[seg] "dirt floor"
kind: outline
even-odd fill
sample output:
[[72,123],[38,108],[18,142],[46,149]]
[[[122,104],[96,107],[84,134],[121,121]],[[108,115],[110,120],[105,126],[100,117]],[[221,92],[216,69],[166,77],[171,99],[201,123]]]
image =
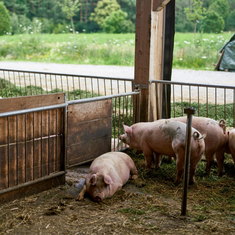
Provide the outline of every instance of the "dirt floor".
[[74,168],[68,171],[65,185],[25,198],[13,201],[0,206],[0,234],[117,234],[231,234],[235,234],[235,191],[234,168],[233,163],[226,163],[226,172],[222,178],[217,177],[217,170],[216,165],[209,176],[204,173],[205,165],[202,161],[197,169],[196,184],[189,187],[188,195],[187,216],[181,216],[182,189],[183,189],[182,183],[176,187],[173,183],[176,175],[175,162],[171,163],[163,162],[161,167],[157,172],[153,169],[146,173],[144,170],[144,160],[142,155],[133,157],[139,173],[139,178],[135,181],[130,180],[123,188],[111,198],[98,203],[93,201],[87,197],[82,201],[74,201],[82,186],[90,165]]

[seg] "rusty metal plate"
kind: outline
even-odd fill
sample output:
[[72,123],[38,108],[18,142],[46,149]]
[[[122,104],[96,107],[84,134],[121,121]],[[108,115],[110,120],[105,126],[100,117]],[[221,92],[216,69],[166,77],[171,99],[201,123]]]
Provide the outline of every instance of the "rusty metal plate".
[[78,165],[92,160],[102,154],[111,150],[112,121],[112,99],[107,100],[97,101],[87,103],[75,104],[68,106],[67,148],[67,166]]

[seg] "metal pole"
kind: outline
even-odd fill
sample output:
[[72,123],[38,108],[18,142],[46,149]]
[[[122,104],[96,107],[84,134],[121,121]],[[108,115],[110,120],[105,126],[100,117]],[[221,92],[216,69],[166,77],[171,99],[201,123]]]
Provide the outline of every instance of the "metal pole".
[[181,215],[185,216],[186,215],[187,201],[187,195],[189,180],[189,173],[190,159],[191,145],[191,141],[192,123],[192,115],[195,114],[196,109],[190,107],[184,109],[184,113],[187,114],[187,122],[186,131],[187,129],[186,142],[185,157],[184,166],[184,170],[183,189],[183,194],[181,211]]

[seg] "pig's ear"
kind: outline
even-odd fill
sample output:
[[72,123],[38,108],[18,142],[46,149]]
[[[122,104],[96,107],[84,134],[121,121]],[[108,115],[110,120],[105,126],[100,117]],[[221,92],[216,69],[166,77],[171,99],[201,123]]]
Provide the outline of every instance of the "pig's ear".
[[122,122],[123,127],[125,131],[125,133],[131,136],[132,136],[132,128],[128,126],[124,125],[124,122]]
[[90,179],[89,182],[91,185],[95,185],[97,181],[97,175],[95,174],[93,174]]
[[104,182],[109,185],[113,184],[113,182],[110,176],[105,174],[104,177]]

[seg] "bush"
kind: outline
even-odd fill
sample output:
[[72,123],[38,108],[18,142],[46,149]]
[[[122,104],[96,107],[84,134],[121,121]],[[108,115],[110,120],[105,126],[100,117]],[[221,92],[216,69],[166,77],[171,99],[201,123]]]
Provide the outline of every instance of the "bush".
[[10,32],[10,16],[8,11],[5,6],[3,2],[0,2],[0,35],[2,35],[7,32]]
[[223,18],[216,13],[217,12],[212,11],[208,11],[206,18],[203,20],[201,28],[201,31],[205,33],[220,33],[224,28],[224,22]]

